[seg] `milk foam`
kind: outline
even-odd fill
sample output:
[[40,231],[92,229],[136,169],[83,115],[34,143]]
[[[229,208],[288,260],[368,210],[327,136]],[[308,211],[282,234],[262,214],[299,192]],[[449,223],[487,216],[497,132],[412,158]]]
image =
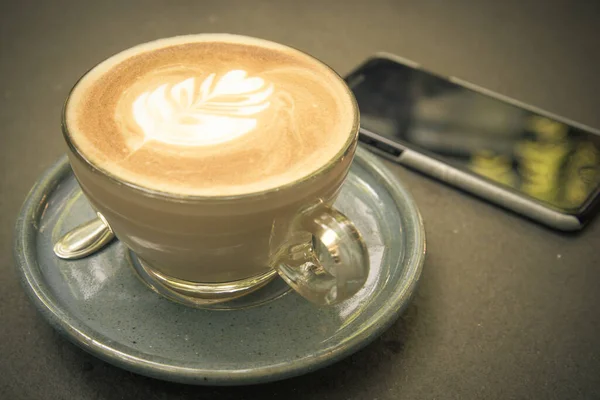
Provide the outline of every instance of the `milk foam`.
[[320,168],[342,150],[356,133],[356,111],[351,94],[341,79],[329,69],[303,53],[268,41],[232,35],[193,35],[156,41],[138,46],[113,56],[90,71],[75,87],[65,109],[68,132],[75,146],[95,166],[134,184],[155,190],[187,195],[236,195],[271,189],[301,178]]
[[216,74],[212,73],[202,80],[194,76],[172,85],[165,83],[156,88],[145,91],[136,98],[132,106],[133,117],[143,132],[146,140],[154,140],[173,145],[188,146],[200,146],[213,145],[233,140],[257,128],[257,119],[252,117],[270,106],[268,99],[273,92],[273,85],[268,84],[261,78],[247,76],[247,72],[243,70],[233,70],[216,79]]

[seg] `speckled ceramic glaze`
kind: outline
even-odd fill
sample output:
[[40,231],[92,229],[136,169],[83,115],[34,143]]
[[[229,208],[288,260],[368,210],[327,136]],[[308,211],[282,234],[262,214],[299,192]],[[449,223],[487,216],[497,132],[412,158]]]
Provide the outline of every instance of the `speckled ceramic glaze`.
[[371,260],[371,270],[365,287],[354,297],[336,306],[317,307],[288,289],[281,280],[277,280],[252,295],[208,309],[194,309],[169,301],[150,290],[133,273],[130,263],[136,262],[122,244],[116,241],[97,254],[81,260],[67,261],[58,259],[52,252],[53,242],[70,229],[95,215],[77,185],[66,157],[50,168],[30,192],[17,221],[14,253],[17,267],[25,289],[37,307],[53,326],[80,347],[117,366],[145,375],[167,380],[196,384],[235,385],[272,381],[305,373],[332,363],[366,345],[390,325],[405,308],[418,282],[424,258],[425,240],[423,225],[416,206],[407,192],[372,154],[360,148],[335,206],[354,222],[364,237]]

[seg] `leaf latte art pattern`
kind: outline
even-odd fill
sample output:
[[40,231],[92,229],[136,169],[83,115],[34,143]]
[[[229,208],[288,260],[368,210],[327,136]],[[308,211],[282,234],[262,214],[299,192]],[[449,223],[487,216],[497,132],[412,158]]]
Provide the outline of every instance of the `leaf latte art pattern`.
[[233,140],[252,131],[257,125],[256,115],[270,107],[269,99],[273,92],[273,85],[257,77],[248,77],[245,70],[232,70],[218,78],[214,72],[201,81],[194,76],[174,84],[165,83],[152,90],[144,91],[133,101],[132,110],[134,119],[141,129],[146,140],[153,140],[173,145],[186,146],[204,146],[213,145]]

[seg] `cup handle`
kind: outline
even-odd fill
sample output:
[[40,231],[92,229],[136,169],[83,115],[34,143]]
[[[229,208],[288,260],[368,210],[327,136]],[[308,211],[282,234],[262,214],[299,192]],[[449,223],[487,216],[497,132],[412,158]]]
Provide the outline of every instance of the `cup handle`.
[[286,244],[276,258],[275,267],[282,278],[301,295],[312,302],[321,305],[333,305],[349,298],[364,286],[369,272],[369,258],[366,245],[355,225],[342,213],[327,205],[320,204],[300,213],[292,225],[290,236]]

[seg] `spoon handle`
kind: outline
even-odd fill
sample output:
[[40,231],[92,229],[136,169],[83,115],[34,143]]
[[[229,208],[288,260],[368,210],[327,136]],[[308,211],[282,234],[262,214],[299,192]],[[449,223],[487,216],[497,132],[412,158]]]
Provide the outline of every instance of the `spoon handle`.
[[73,229],[59,239],[56,243],[53,248],[55,255],[60,258],[70,260],[82,258],[92,254],[100,250],[113,240],[115,236],[109,225],[107,224],[102,215],[98,214],[98,218],[93,219]]

